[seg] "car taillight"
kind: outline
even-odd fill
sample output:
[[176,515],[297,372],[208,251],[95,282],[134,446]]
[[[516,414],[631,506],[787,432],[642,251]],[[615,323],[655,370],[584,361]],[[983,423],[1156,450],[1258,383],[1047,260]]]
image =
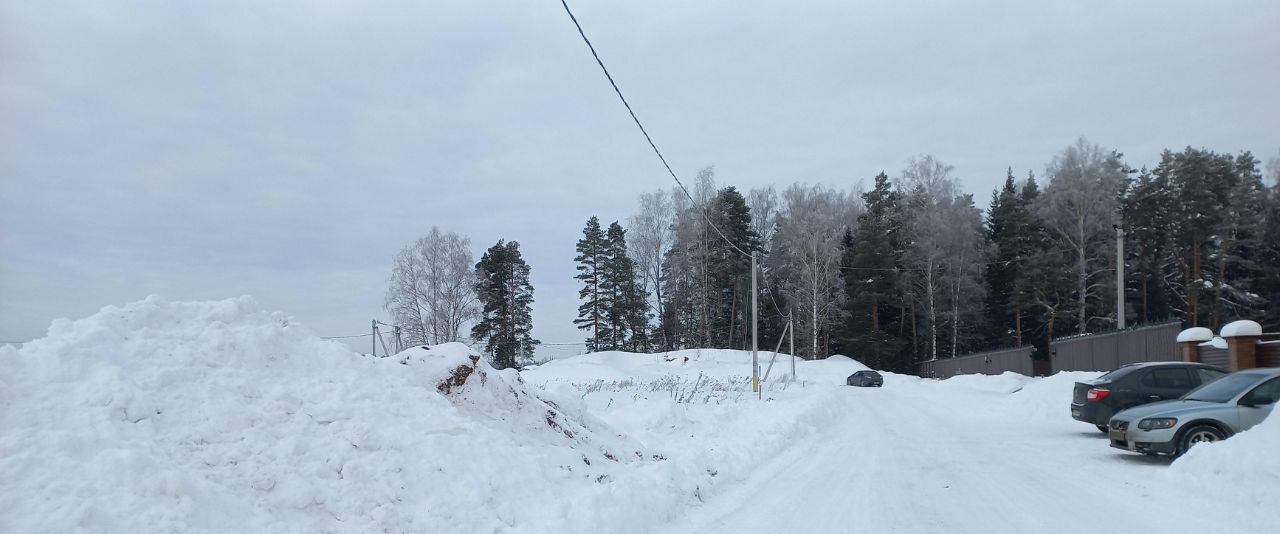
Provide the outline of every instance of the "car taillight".
[[1109,395],[1110,391],[1109,389],[1101,388],[1090,388],[1087,393],[1087,400],[1091,402],[1095,402],[1100,401],[1104,399]]

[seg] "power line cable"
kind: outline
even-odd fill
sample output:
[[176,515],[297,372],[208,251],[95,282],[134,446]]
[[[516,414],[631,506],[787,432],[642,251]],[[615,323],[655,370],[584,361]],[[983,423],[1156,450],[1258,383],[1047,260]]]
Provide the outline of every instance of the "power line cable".
[[[674,172],[660,151],[628,102],[623,95],[618,85],[610,73],[573,13],[567,4],[567,0],[561,0],[562,4],[596,61],[635,123],[669,174],[675,181],[693,205],[698,205],[688,190]],[[704,208],[699,210],[710,227],[733,249],[742,255],[750,257],[751,254],[743,250],[734,243],[717,227],[711,221]]]
[[343,336],[333,336],[321,337],[321,339],[331,340],[336,339],[345,339],[354,338],[369,337],[375,335],[371,333],[366,333],[366,334]]

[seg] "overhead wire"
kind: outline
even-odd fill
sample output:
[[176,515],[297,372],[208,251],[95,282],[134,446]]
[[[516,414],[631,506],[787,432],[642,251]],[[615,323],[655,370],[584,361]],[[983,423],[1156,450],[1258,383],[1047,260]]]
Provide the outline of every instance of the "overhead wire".
[[[656,145],[652,138],[621,91],[618,85],[605,65],[574,14],[568,5],[566,0],[561,0],[562,5],[577,29],[579,34],[587,46],[606,77],[633,120],[669,174],[693,205],[698,205],[689,191],[678,177]],[[711,220],[704,208],[699,210],[708,225],[734,250],[740,254],[750,257],[750,253],[746,252],[726,236]]]
[[369,337],[375,335],[372,333],[366,333],[366,334],[343,336],[329,336],[321,337],[321,339],[331,340],[336,339],[345,339],[354,338]]

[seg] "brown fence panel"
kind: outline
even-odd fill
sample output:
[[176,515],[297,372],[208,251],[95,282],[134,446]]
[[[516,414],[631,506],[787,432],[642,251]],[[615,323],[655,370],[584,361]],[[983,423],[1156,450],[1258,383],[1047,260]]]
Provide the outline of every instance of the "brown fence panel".
[[1261,342],[1256,345],[1256,362],[1258,367],[1272,367],[1270,368],[1280,367],[1280,341],[1271,341],[1269,342]]
[[1228,365],[1228,351],[1225,349],[1217,348],[1207,345],[1200,345],[1199,352],[1200,362],[1205,364],[1227,369]]
[[1061,370],[1094,370],[1094,340],[1088,336],[1056,341],[1051,345],[1050,353],[1053,365],[1051,369],[1055,372]]
[[956,358],[948,358],[922,362],[919,365],[920,376],[935,378],[947,378],[961,374],[1000,374],[1007,371],[1015,372],[1032,376],[1032,365],[1031,356],[1034,350],[1031,346],[1023,347],[975,354]]
[[[1050,346],[1051,371],[1109,371],[1126,364],[1150,361],[1177,361],[1183,357],[1175,340],[1182,326],[1175,322],[1109,333],[1085,335],[1054,340]],[[1031,376],[1035,375],[1031,346],[975,354],[956,358],[933,360],[919,364],[920,377],[946,378],[960,374],[998,374],[1009,371]],[[1280,358],[1280,343],[1276,344],[1277,358]],[[1225,365],[1225,350],[1223,352],[1221,365]],[[1260,348],[1259,361],[1263,360]],[[1207,348],[1202,348],[1202,358]]]
[[1104,334],[1089,335],[1053,340],[1050,351],[1054,371],[1109,371],[1126,364],[1150,361],[1174,361],[1182,359],[1175,339],[1181,327],[1178,322],[1151,326]]
[[1117,346],[1116,350],[1117,356],[1116,367],[1128,364],[1150,361],[1151,356],[1148,352],[1148,343],[1151,337],[1147,335],[1148,331],[1135,331],[1133,335],[1121,336],[1116,336]]

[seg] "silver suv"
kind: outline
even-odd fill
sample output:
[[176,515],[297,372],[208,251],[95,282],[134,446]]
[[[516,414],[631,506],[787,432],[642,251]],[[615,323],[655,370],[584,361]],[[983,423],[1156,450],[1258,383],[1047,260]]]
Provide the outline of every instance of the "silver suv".
[[1108,427],[1111,447],[1153,455],[1160,454],[1179,456],[1196,443],[1217,441],[1253,427],[1267,417],[1280,397],[1280,368],[1270,369],[1253,369],[1232,373],[1189,392],[1179,399],[1143,405],[1119,412],[1110,419]]

